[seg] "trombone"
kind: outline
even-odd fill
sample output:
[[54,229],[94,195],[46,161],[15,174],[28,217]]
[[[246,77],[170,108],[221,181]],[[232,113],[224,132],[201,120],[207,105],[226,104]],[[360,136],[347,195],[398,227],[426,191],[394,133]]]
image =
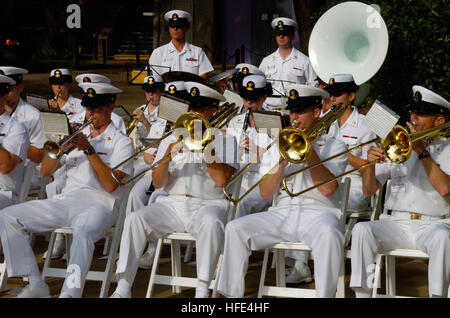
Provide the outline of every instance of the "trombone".
[[[187,131],[190,138],[186,138],[181,134],[177,134],[177,140],[182,142],[190,151],[203,150],[214,138],[210,128],[221,128],[228,123],[231,118],[235,116],[239,109],[239,107],[235,107],[235,104],[225,103],[219,107],[209,120],[198,113],[190,112],[184,114],[179,117],[176,122],[173,129],[165,134],[159,139],[152,143],[133,155],[123,161],[111,169],[111,174],[115,181],[121,186],[128,185],[158,165],[163,161],[167,159],[170,155],[165,156],[125,182],[119,180],[115,174],[115,170],[134,159],[147,150],[154,147],[168,137],[173,133],[177,133],[177,129],[184,128],[183,131]],[[202,128],[202,132],[206,129],[207,134],[200,140],[194,138],[196,134],[195,133],[196,122],[201,122]]]
[[57,160],[61,158],[62,155],[70,153],[73,149],[76,149],[74,147],[66,149],[67,150],[62,151],[63,146],[64,146],[68,143],[76,136],[82,132],[87,126],[91,125],[93,120],[91,118],[70,135],[66,137],[58,142],[53,141],[49,140],[45,142],[43,148],[46,153],[47,153],[49,158],[53,160]]
[[412,151],[412,144],[417,141],[424,138],[430,138],[442,135],[444,136],[450,132],[450,121],[448,123],[422,131],[409,134],[405,128],[399,125],[394,126],[394,127],[385,139],[380,138],[376,138],[325,159],[312,165],[296,171],[289,174],[283,178],[283,186],[290,197],[295,197],[345,176],[354,172],[362,169],[376,163],[376,160],[370,161],[356,168],[350,170],[313,186],[296,193],[291,192],[287,185],[287,179],[300,173],[307,171],[336,158],[374,142],[379,142],[382,149],[391,162],[398,164],[400,164],[406,161],[410,158]]
[[[294,164],[299,164],[307,160],[311,154],[312,142],[321,134],[328,129],[329,126],[345,112],[345,110],[351,106],[350,104],[345,105],[342,103],[333,106],[329,112],[324,116],[312,127],[305,133],[296,127],[295,120],[292,125],[292,126],[284,128],[279,132],[278,141],[274,141],[263,151],[236,173],[223,187],[223,192],[227,199],[236,205],[241,201],[255,188],[277,167],[285,160]],[[240,178],[249,167],[258,161],[262,155],[270,149],[270,148],[278,142],[278,149],[281,157],[277,165],[274,166],[269,172],[264,175],[242,195],[238,198],[234,199],[227,189],[239,178]]]

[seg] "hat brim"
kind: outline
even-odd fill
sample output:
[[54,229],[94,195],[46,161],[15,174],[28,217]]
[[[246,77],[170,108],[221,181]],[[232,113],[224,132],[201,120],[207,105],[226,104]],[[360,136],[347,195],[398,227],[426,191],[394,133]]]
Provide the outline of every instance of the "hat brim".
[[53,76],[49,78],[49,83],[53,85],[68,83],[72,83],[72,76],[66,75],[62,75],[61,77],[57,78]]
[[143,90],[147,92],[155,92],[157,90],[163,91],[164,89],[164,83],[155,83],[151,85],[147,83],[144,83],[142,86]]
[[239,94],[243,99],[250,100],[256,100],[262,97],[272,95],[272,90],[270,85],[266,86],[268,87],[252,89],[252,91],[248,91],[245,87],[241,86],[239,88]]
[[406,108],[409,111],[419,114],[423,114],[440,115],[445,116],[449,115],[450,111],[446,108],[442,106],[426,102],[421,101],[417,102],[412,101]]
[[177,21],[169,20],[169,27],[177,28],[188,27],[189,25],[189,21],[186,19],[178,19]]
[[115,102],[116,98],[116,94],[101,94],[103,95],[98,95],[94,97],[87,97],[87,95],[84,95],[80,104],[84,107],[91,109],[97,109]]

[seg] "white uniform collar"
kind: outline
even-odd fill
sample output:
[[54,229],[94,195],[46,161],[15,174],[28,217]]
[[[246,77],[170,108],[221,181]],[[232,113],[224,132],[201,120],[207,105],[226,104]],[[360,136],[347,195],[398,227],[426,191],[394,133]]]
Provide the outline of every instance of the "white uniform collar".
[[[73,102],[73,96],[69,94],[69,95],[68,99],[66,103],[60,110],[66,112],[66,114],[70,114],[75,112],[75,107],[76,105],[74,100]],[[66,111],[67,109],[67,113]]]
[[357,107],[352,106],[353,111],[352,112],[349,117],[346,121],[343,126],[346,125],[352,126],[354,127],[358,127],[359,121],[359,114],[357,109],[355,108]]
[[98,141],[105,140],[109,141],[113,140],[114,137],[117,131],[117,129],[112,121],[111,119],[111,121],[107,128],[99,135],[93,138],[92,137],[88,138],[92,141]]
[[4,124],[6,124],[6,123],[10,118],[10,116],[6,110],[6,108],[3,113],[3,114],[0,115],[0,122]]
[[181,55],[182,54],[191,50],[190,45],[186,40],[185,43],[185,44],[181,52],[179,52],[178,51],[175,47],[172,41],[172,39],[169,43],[169,47],[168,52],[170,53],[177,52]]
[[296,51],[295,53],[296,49],[293,46],[291,52],[287,58],[283,60],[283,58],[281,56],[279,52],[279,47],[276,52],[275,51],[277,57],[281,60],[284,61],[289,61],[291,59],[298,58]]

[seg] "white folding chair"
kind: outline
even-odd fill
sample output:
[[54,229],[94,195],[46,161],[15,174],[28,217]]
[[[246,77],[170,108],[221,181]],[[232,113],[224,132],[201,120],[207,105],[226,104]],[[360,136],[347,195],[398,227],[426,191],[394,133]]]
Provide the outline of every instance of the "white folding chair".
[[[376,254],[376,261],[372,293],[372,298],[381,297],[393,297],[398,298],[409,297],[407,296],[400,296],[396,295],[396,284],[395,261],[395,257],[400,257],[422,259],[429,259],[429,255],[420,250],[416,249],[395,249],[388,251]],[[378,289],[380,287],[382,260],[384,256],[386,259],[385,267],[386,269],[386,294],[378,294]]]
[[[109,246],[109,253],[105,270],[103,271],[97,271],[89,270],[85,280],[96,281],[101,281],[102,283],[99,297],[104,298],[108,296],[109,289],[111,282],[116,282],[116,278],[113,272],[117,255],[124,222],[128,195],[131,189],[130,185],[125,187],[120,199],[115,202],[118,208],[118,215],[114,226],[106,231],[104,238],[113,238]],[[48,251],[52,251],[55,243],[56,234],[60,233],[65,235],[66,241],[67,261],[70,261],[70,254],[71,238],[73,234],[73,228],[69,227],[65,227],[54,230],[51,234],[48,249]],[[60,268],[50,267],[51,257],[46,257],[42,273],[42,277],[45,281],[45,277],[53,277],[66,278],[66,268]]]
[[[314,289],[310,289],[290,287],[286,287],[285,278],[285,250],[291,250],[312,252],[312,250],[308,245],[302,242],[281,242],[265,249],[262,269],[258,294],[258,298],[265,296],[290,297],[305,297],[310,298],[316,296]],[[265,281],[267,270],[269,254],[271,249],[274,249],[276,260],[276,286],[265,285]],[[346,178],[343,186],[341,210],[341,230],[343,231],[345,219],[345,215],[348,205],[348,200],[351,182],[350,178]],[[341,263],[337,289],[336,293],[336,297],[341,298],[345,298],[345,265],[344,252]]]
[[[196,288],[198,280],[192,277],[183,277],[181,271],[180,242],[186,242],[194,244],[196,240],[191,234],[183,232],[174,232],[176,233],[171,233],[158,240],[156,251],[146,295],[146,298],[150,298],[155,284],[172,286],[173,293],[181,293],[181,287],[187,287]],[[163,243],[167,244],[171,243],[171,275],[165,275],[157,274],[158,267]],[[221,252],[216,268],[215,275],[216,278],[211,281],[209,288],[213,290],[212,297],[216,297],[217,277],[221,264],[223,256]],[[226,223],[234,218],[236,211],[236,206],[230,203],[229,207],[226,213]],[[237,197],[240,191],[241,180],[233,184],[232,189],[233,197]]]

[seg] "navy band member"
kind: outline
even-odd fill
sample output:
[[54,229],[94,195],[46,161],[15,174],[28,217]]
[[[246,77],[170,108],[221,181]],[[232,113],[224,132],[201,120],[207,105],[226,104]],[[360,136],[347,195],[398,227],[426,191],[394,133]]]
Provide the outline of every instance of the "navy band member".
[[[83,98],[82,105],[87,108],[87,117],[93,120],[93,129],[89,138],[82,133],[77,135],[70,144],[77,148],[60,160],[44,159],[41,169],[42,175],[49,176],[65,161],[64,169],[66,170],[67,179],[61,194],[47,200],[35,200],[9,207],[0,211],[0,228],[2,244],[4,248],[5,260],[9,277],[20,276],[29,276],[29,283],[17,297],[25,298],[50,296],[48,287],[42,279],[29,240],[30,233],[51,231],[60,227],[69,226],[74,229],[73,241],[71,247],[68,268],[72,268],[67,274],[70,280],[73,267],[79,270],[80,285],[64,283],[60,297],[81,297],[81,291],[94,251],[94,243],[101,238],[106,230],[114,224],[116,213],[114,206],[123,191],[111,176],[110,167],[114,166],[133,154],[132,141],[120,132],[111,122],[111,114],[114,108],[115,95],[121,91],[112,85],[99,83],[84,83],[80,85],[86,93]],[[132,168],[129,164],[116,173],[120,179],[132,173]]]
[[[236,219],[227,224],[225,232],[224,256],[218,284],[218,291],[228,297],[243,297],[245,289],[245,276],[248,265],[248,258],[252,250],[264,249],[282,241],[303,241],[312,248],[315,267],[316,297],[331,297],[335,294],[343,249],[344,238],[340,228],[338,203],[339,199],[338,189],[339,183],[335,181],[308,192],[301,196],[291,198],[281,189],[280,185],[283,175],[298,169],[303,165],[294,165],[283,161],[276,171],[268,176],[260,183],[259,188],[262,198],[267,199],[277,194],[274,198],[274,205],[266,212],[260,212]],[[299,129],[306,131],[319,120],[321,103],[313,100],[327,93],[320,89],[303,85],[295,84],[286,88],[297,99],[291,104],[290,113],[291,122],[297,121]],[[290,188],[297,191],[310,187],[343,172],[347,163],[347,158],[343,156],[330,161],[319,168],[295,176],[288,181]],[[322,134],[312,143],[313,149],[311,155],[306,164],[310,165],[334,154],[345,150],[345,144],[326,134]],[[262,160],[269,162],[278,162],[279,158],[278,148],[273,147]]]
[[27,158],[34,162],[39,163],[41,162],[44,156],[43,146],[45,142],[45,136],[43,132],[40,114],[39,110],[34,107],[23,100],[20,95],[24,88],[23,79],[23,75],[28,73],[28,70],[15,67],[2,66],[0,69],[0,74],[10,77],[16,81],[16,85],[12,85],[4,105],[6,110],[10,116],[22,123],[26,128],[29,135],[30,145],[27,152]]
[[14,80],[6,76],[0,75],[0,209],[15,203],[17,203],[17,197],[23,173],[23,162],[25,161],[29,144],[29,138],[25,127],[19,122],[10,116],[5,109],[5,103],[12,86],[16,84]]
[[[186,231],[192,234],[196,239],[198,284],[196,291],[196,297],[207,297],[208,289],[223,243],[225,212],[229,204],[223,195],[222,187],[235,171],[236,165],[232,163],[228,164],[223,159],[227,157],[225,153],[230,149],[234,151],[236,146],[234,137],[228,137],[217,130],[216,138],[210,146],[214,148],[215,154],[211,151],[200,152],[180,151],[180,145],[173,136],[164,140],[158,149],[157,160],[172,152],[171,158],[162,163],[153,170],[153,183],[156,189],[164,189],[164,193],[159,196],[148,206],[132,213],[126,218],[120,246],[120,256],[117,267],[118,285],[112,297],[131,297],[131,289],[138,266],[138,261],[148,239],[153,240],[175,231]],[[190,100],[191,104],[190,111],[197,111],[208,118],[213,114],[220,102],[226,100],[223,96],[214,90],[202,84],[191,82],[185,82],[186,87],[191,96]],[[214,162],[205,157],[209,152],[214,158]],[[220,147],[223,141],[227,147]],[[218,136],[227,137],[224,140]]]
[[[190,13],[180,10],[173,10],[168,12],[164,15],[164,19],[169,22],[169,32],[172,40],[167,44],[157,48],[153,51],[148,62],[151,69],[160,75],[169,71],[178,71],[190,72],[208,79],[208,73],[214,70],[208,58],[202,49],[187,42],[185,38],[193,17]],[[156,67],[158,66],[167,66],[165,67]]]
[[[385,251],[398,248],[420,249],[429,255],[428,273],[429,293],[430,297],[447,297],[450,280],[450,207],[449,203],[450,183],[450,144],[448,138],[436,138],[432,140],[420,140],[413,144],[413,151],[409,160],[402,164],[387,163],[382,149],[371,147],[368,152],[368,160],[380,160],[377,164],[366,168],[363,174],[364,193],[369,196],[376,192],[378,188],[390,178],[387,188],[385,204],[385,208],[392,211],[391,215],[382,214],[379,220],[356,224],[352,234],[351,258],[352,268],[350,287],[354,289],[357,297],[370,297],[371,290],[368,285],[367,273],[369,266],[374,263],[376,254],[380,251]],[[410,120],[407,124],[411,132],[415,132],[442,125],[449,114],[450,103],[439,95],[421,86],[413,86],[414,99],[409,106]]]
[[[305,84],[314,86],[316,75],[311,65],[308,57],[292,46],[292,43],[295,38],[295,33],[298,29],[298,24],[292,19],[280,17],[272,20],[271,25],[275,33],[278,49],[273,53],[263,59],[259,67],[264,73],[268,81],[272,84],[274,91],[274,95],[283,95],[287,84],[292,83]],[[269,110],[282,110],[281,98],[272,97],[267,99],[265,106]]]
[[250,75],[260,75],[264,76],[264,74],[258,67],[251,64],[245,63],[241,63],[235,66],[237,70],[232,79],[233,84],[234,88],[235,91],[238,92],[240,87],[241,87],[243,78]]
[[[357,107],[353,106],[347,109],[330,127],[328,133],[335,138],[342,141],[351,148],[373,139],[377,136],[363,124],[365,116],[359,113]],[[351,74],[337,74],[330,77],[328,85],[324,88],[331,95],[330,100],[331,104],[335,105],[341,103],[345,104],[353,104],[359,86],[355,83]],[[349,175],[351,179],[351,187],[348,204],[349,211],[362,211],[368,208],[370,198],[364,196],[362,189],[362,177],[360,172],[357,171]],[[359,167],[367,162],[367,152],[371,145],[367,145],[348,154],[348,164],[346,171]]]
[[[256,129],[253,117],[253,111],[263,110],[263,104],[267,97],[271,95],[271,84],[267,83],[264,75],[248,75],[243,78],[239,91],[240,96],[243,98],[245,112],[234,117],[230,122],[227,129],[227,133],[235,136],[239,146],[239,162],[241,166],[245,165],[266,148],[272,141],[268,134],[258,133]],[[258,212],[264,210],[271,203],[271,199],[267,200],[263,200],[256,189],[238,204],[236,213],[236,217],[244,216],[254,212]],[[241,185],[241,194],[245,193],[260,177],[258,173],[260,164],[256,163],[249,168],[244,175]],[[250,109],[250,112],[247,118],[247,113]]]

